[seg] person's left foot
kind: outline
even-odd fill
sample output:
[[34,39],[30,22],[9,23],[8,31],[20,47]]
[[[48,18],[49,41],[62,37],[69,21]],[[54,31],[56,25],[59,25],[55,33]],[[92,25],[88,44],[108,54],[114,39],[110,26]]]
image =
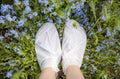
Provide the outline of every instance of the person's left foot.
[[62,53],[63,51],[62,56],[62,62],[63,72],[66,73],[65,70],[66,72],[67,67],[71,65],[75,65],[79,67],[81,66],[85,50],[87,41],[87,39],[85,31],[83,28],[83,27],[80,26],[79,23],[74,20],[68,20],[70,21],[66,22],[63,36],[62,49]]

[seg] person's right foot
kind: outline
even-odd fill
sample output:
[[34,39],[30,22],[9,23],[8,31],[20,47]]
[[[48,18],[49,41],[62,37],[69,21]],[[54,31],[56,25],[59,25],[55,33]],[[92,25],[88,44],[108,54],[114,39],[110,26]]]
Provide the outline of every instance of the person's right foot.
[[39,30],[36,35],[35,44],[35,48],[38,61],[39,64],[41,69],[42,70],[46,68],[50,67],[56,72],[58,72],[59,68],[58,70],[58,65],[60,61],[61,57],[61,53],[62,53],[61,51],[60,42],[57,30],[56,29],[54,24],[52,23],[45,23]]

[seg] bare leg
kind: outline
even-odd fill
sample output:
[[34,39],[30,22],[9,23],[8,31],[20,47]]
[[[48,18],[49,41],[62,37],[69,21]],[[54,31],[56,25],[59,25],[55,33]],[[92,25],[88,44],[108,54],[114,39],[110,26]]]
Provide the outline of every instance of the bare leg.
[[83,74],[81,72],[79,67],[74,65],[69,66],[66,70],[66,79],[84,79]]
[[54,72],[52,68],[45,68],[40,75],[39,79],[56,79],[55,70]]

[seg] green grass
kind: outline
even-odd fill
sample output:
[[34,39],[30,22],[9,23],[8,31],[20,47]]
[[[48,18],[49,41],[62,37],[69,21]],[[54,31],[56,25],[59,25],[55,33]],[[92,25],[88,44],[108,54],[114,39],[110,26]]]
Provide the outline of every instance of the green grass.
[[[38,12],[38,16],[34,17],[30,19],[26,16],[29,14],[23,14],[22,12],[25,8],[24,4],[19,5],[15,5],[12,1],[5,0],[1,2],[3,3],[2,4],[12,3],[16,12],[17,13],[10,16],[17,16],[18,20],[19,20],[26,17],[29,19],[24,23],[24,27],[16,28],[17,23],[16,22],[12,22],[5,20],[5,24],[0,24],[0,35],[5,37],[4,38],[0,43],[0,79],[9,79],[5,77],[8,71],[13,70],[13,75],[10,79],[38,79],[39,73],[40,73],[40,69],[37,62],[36,55],[34,47],[34,42],[36,33],[40,27],[36,25],[38,21],[42,24],[41,25],[46,22],[47,22],[48,18],[52,19],[56,26],[59,33],[59,35],[63,33],[64,28],[64,24],[66,20],[68,17],[72,19],[74,19],[80,23],[81,23],[82,19],[71,12],[75,9],[71,9],[70,6],[77,1],[82,2],[78,0],[74,0],[71,4],[66,0],[61,0],[64,4],[60,4],[60,0],[54,0],[49,1],[48,6],[39,5],[38,0],[29,0],[30,2],[31,12],[29,13]],[[84,57],[83,63],[81,69],[86,79],[120,79],[120,28],[117,27],[120,26],[120,1],[118,0],[107,0],[103,1],[99,0],[87,0],[85,3],[85,7],[83,8],[87,18],[90,20],[88,21],[91,26],[87,26],[86,23],[82,25],[85,29],[87,34],[87,46]],[[46,14],[40,12],[44,10],[48,10],[49,6],[54,3],[57,4],[52,12],[44,13]],[[8,35],[6,33],[10,31],[12,29],[13,29],[18,32],[19,38],[15,38],[14,36],[16,35],[12,34]],[[61,18],[62,23],[58,23],[57,17]],[[16,51],[21,53],[20,55],[16,53],[15,48],[19,48],[20,49]],[[53,12],[57,12],[56,16],[51,15]],[[59,79],[65,79],[65,76],[62,75]],[[66,12],[70,12],[70,16],[68,16]],[[25,34],[23,36],[22,32],[24,32],[25,30]],[[105,18],[101,19],[103,15]],[[10,65],[9,62],[14,63]],[[61,64],[59,66],[61,69]],[[3,14],[4,16],[7,14]],[[102,29],[100,32],[100,28]],[[111,33],[106,33],[109,32]]]

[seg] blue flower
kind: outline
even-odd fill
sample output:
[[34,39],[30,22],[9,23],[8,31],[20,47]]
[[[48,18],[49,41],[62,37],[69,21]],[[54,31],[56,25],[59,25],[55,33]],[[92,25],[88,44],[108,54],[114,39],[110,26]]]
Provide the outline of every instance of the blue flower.
[[15,27],[19,28],[19,27],[24,25],[24,22],[28,21],[26,20],[28,19],[25,18],[21,19],[19,22],[18,20],[18,25]]
[[0,16],[0,24],[4,24],[4,19],[5,17],[4,16]]
[[99,52],[104,48],[107,46],[97,46],[96,51]]
[[18,5],[22,3],[18,0],[14,0],[14,2],[17,6]]
[[97,31],[102,32],[102,28],[101,27],[97,29],[99,30]]
[[18,32],[12,29],[11,31],[10,29],[10,33],[14,35],[14,38],[19,38]]
[[18,52],[19,48],[18,47],[14,47],[13,51],[14,49],[14,52]]
[[67,1],[72,2],[74,0],[69,0]]
[[7,13],[6,18],[8,21],[12,21],[12,19],[9,13],[8,15]]
[[49,22],[53,22],[53,20],[49,18],[48,19],[47,21]]
[[92,30],[89,34],[89,36],[93,35],[94,33]]
[[33,15],[31,14],[26,15],[31,19],[33,18]]
[[30,69],[33,71],[34,69],[31,65]]
[[77,6],[73,3],[71,6],[71,9],[75,9],[76,7]]
[[69,17],[70,16],[70,12],[67,12],[67,16]]
[[21,34],[22,34],[23,37],[25,34],[25,32],[23,30]]
[[14,21],[18,19],[16,18],[18,17],[14,16],[12,17],[12,21]]
[[14,70],[17,71],[20,69],[18,67],[14,67]]
[[77,2],[73,4],[72,4],[71,8],[73,9],[72,12],[72,14],[73,12],[75,16],[80,18],[80,22],[81,26],[85,25],[89,27],[91,27],[90,22],[89,24],[89,20],[83,10],[84,6],[84,4],[86,0],[82,0],[82,2],[81,3]]
[[1,14],[5,15],[3,14],[8,14],[13,13],[11,14],[16,14],[16,13],[13,8],[13,5],[7,5],[9,4],[5,5],[7,4],[1,4],[1,6],[0,4],[1,8],[0,10]]
[[34,12],[33,15],[36,16],[39,14],[36,12]]
[[100,18],[104,21],[106,21],[106,16],[104,15]]
[[23,14],[26,14],[30,12],[31,10],[30,6],[26,6],[25,11],[24,9]]
[[106,40],[103,40],[102,42],[103,44],[107,44]]
[[0,36],[0,41],[2,41],[4,37],[2,36]]
[[55,4],[52,4],[52,5],[48,7],[48,12],[52,12],[55,7]]
[[82,0],[81,4],[80,2],[80,7],[83,8],[84,6],[84,2],[85,4],[86,0]]
[[48,4],[48,0],[38,0],[39,3],[45,6],[49,5]]
[[48,12],[53,12],[51,11],[55,8],[51,7],[48,7]]
[[58,14],[55,12],[53,12],[52,15],[55,16]]
[[2,66],[6,66],[6,63],[2,63]]
[[63,33],[63,30],[61,28],[60,33]]
[[116,30],[114,29],[112,33],[115,34],[116,34]]
[[99,51],[103,48],[101,46],[97,46],[96,51],[99,52],[101,52]]
[[88,59],[90,58],[89,55],[87,55],[85,56],[86,60],[90,60]]
[[109,28],[107,26],[106,31],[107,29],[106,35],[107,37],[111,36],[111,33]]
[[25,6],[28,6],[29,4],[29,0],[24,0],[23,2]]
[[94,70],[97,70],[96,66],[92,64],[91,64]]
[[17,13],[13,10],[12,9],[12,14],[16,14]]
[[118,61],[118,65],[120,65],[120,58]]
[[66,19],[67,23],[70,19],[68,16]]
[[62,23],[62,19],[59,17],[56,18],[57,20],[56,19],[57,23],[60,23],[58,24]]
[[18,51],[18,52],[15,53],[19,55],[19,56],[23,54],[22,53]]
[[49,12],[45,9],[44,9],[40,12],[44,14],[48,13]]
[[9,49],[10,47],[10,45],[5,45],[5,48]]
[[12,77],[13,70],[11,70],[7,72],[6,77],[8,78]]
[[41,24],[38,20],[37,25],[38,26],[39,26],[40,28]]
[[8,62],[9,66],[13,66],[14,64],[14,60],[9,60]]
[[118,26],[118,30],[120,30],[120,26]]
[[0,12],[3,13],[7,11],[8,11],[10,5],[5,5],[1,4],[1,7]]

